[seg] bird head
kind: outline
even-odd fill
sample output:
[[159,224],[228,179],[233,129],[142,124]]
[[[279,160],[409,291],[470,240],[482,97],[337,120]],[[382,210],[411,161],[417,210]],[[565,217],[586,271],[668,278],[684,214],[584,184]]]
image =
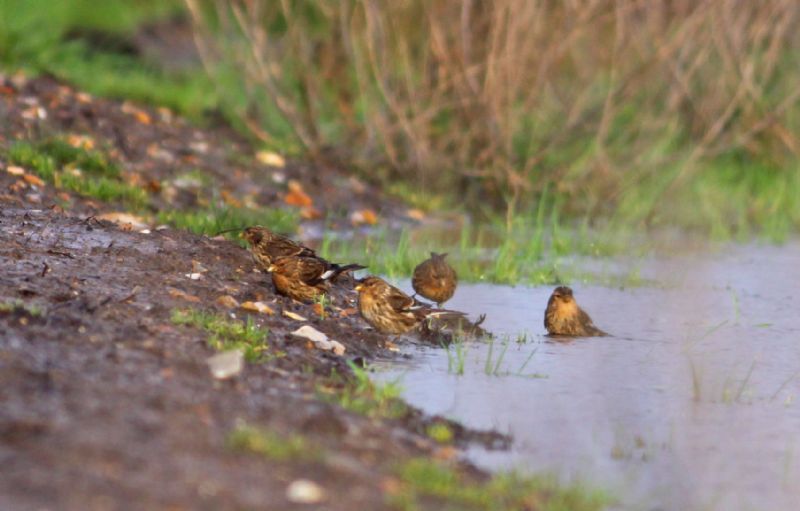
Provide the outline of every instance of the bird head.
[[573,293],[572,289],[566,286],[559,286],[553,291],[552,296],[557,300],[561,302],[568,303],[574,300]]
[[263,236],[263,229],[259,226],[247,227],[241,234],[240,237],[244,239],[252,245],[256,245],[262,240]]
[[376,286],[380,286],[383,282],[380,278],[372,276],[368,276],[358,281],[358,283],[354,289],[359,292],[367,291],[367,290],[375,288]]

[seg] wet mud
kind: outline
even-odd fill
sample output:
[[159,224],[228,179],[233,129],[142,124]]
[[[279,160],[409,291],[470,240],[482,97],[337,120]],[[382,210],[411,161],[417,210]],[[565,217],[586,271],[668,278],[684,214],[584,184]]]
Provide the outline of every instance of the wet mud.
[[[322,320],[312,308],[276,295],[262,273],[255,273],[248,253],[232,242],[205,238],[170,229],[145,234],[120,230],[115,225],[47,210],[16,209],[3,206],[0,212],[0,297],[5,305],[0,317],[0,509],[291,509],[285,496],[286,484],[299,477],[321,483],[327,494],[325,509],[368,509],[384,507],[383,484],[398,461],[417,455],[436,455],[441,449],[423,433],[432,421],[445,421],[411,409],[399,419],[375,420],[350,412],[319,398],[319,385],[335,373],[348,376],[347,360],[398,358],[389,340],[367,328],[357,314],[343,314],[337,306]],[[226,314],[245,314],[217,304],[223,294],[240,301],[261,300],[275,310],[275,315],[253,314],[255,323],[268,329],[269,352],[281,353],[267,362],[247,364],[240,376],[223,381],[213,379],[205,360],[215,352],[207,345],[205,332],[170,322],[172,310],[190,307]],[[225,440],[239,420],[282,433],[303,434],[317,448],[332,454],[324,462],[274,461],[231,451]],[[302,324],[311,325],[347,347],[343,357],[322,351],[287,334]],[[451,422],[459,446],[475,440],[498,447],[508,443],[502,435],[470,432]],[[337,300],[343,304],[356,298],[352,291],[342,291]],[[299,313],[309,321],[290,320],[283,312]],[[200,278],[191,275],[203,267]]]

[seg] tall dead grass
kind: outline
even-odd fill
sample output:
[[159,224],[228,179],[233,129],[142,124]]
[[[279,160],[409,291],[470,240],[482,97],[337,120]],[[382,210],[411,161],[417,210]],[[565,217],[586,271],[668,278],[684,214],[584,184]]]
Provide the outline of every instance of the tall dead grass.
[[330,145],[346,152],[347,159],[388,175],[399,174],[427,189],[456,191],[467,197],[519,210],[550,184],[573,199],[575,209],[592,210],[616,202],[631,189],[644,183],[657,183],[658,195],[680,187],[704,168],[702,162],[725,154],[780,165],[797,158],[800,145],[796,109],[800,94],[800,4],[794,0],[494,0],[315,0],[185,0],[196,24],[199,45],[210,69],[225,63],[237,71],[245,106],[239,114],[254,133],[268,141],[279,125],[290,127],[291,136],[312,154],[323,154]]

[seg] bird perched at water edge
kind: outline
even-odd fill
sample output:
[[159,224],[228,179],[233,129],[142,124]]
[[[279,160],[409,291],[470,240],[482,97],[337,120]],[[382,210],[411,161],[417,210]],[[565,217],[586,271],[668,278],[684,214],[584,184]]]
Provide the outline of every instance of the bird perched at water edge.
[[420,295],[437,303],[438,306],[450,299],[454,294],[457,284],[457,275],[454,269],[445,261],[446,253],[442,254],[431,252],[430,258],[419,264],[414,270],[412,280],[412,286],[415,292]]
[[389,284],[379,277],[369,276],[361,280],[355,288],[359,295],[358,304],[361,315],[373,328],[382,333],[399,335],[408,332],[416,327],[429,315],[440,313],[455,313],[450,311],[438,311],[428,306],[421,304],[397,288]]
[[588,314],[578,306],[574,298],[572,289],[565,286],[559,286],[553,292],[549,298],[544,318],[544,325],[549,335],[562,336],[586,337],[595,336],[604,336],[609,335],[596,327]]
[[267,271],[271,273],[273,283],[278,293],[302,302],[312,302],[326,292],[328,288],[328,283],[344,272],[353,271],[366,268],[358,264],[340,265],[326,261],[320,258],[303,256],[287,256],[277,258],[267,267]]

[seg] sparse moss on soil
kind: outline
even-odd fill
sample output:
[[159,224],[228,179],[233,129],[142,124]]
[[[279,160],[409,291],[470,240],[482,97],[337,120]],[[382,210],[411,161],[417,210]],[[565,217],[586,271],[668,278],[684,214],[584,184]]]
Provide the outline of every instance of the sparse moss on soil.
[[242,321],[224,317],[217,313],[209,313],[194,309],[177,309],[172,311],[171,320],[175,325],[187,325],[202,329],[208,333],[208,345],[213,349],[223,351],[238,349],[242,351],[246,360],[252,362],[268,360],[270,347],[267,341],[269,332],[267,328],[257,326],[253,318],[248,317]]
[[431,505],[440,510],[479,511],[534,510],[551,511],[595,511],[603,509],[610,501],[608,496],[596,490],[589,489],[577,484],[570,486],[562,486],[552,477],[528,477],[515,473],[501,473],[487,479],[481,480],[463,473],[457,468],[435,460],[420,458],[403,462],[397,469],[399,481],[389,501],[403,511],[414,511],[422,509],[429,509]]
[[367,370],[350,362],[349,366],[352,372],[352,377],[345,378],[334,371],[329,380],[318,387],[318,392],[321,399],[337,404],[343,408],[368,417],[395,419],[404,416],[408,411],[407,405],[400,399],[402,388],[399,382],[375,382],[370,379]]
[[240,422],[228,436],[227,441],[230,448],[235,451],[256,454],[274,461],[316,461],[323,458],[323,454],[318,447],[311,445],[305,437],[294,433],[282,434],[262,428],[256,427]]

